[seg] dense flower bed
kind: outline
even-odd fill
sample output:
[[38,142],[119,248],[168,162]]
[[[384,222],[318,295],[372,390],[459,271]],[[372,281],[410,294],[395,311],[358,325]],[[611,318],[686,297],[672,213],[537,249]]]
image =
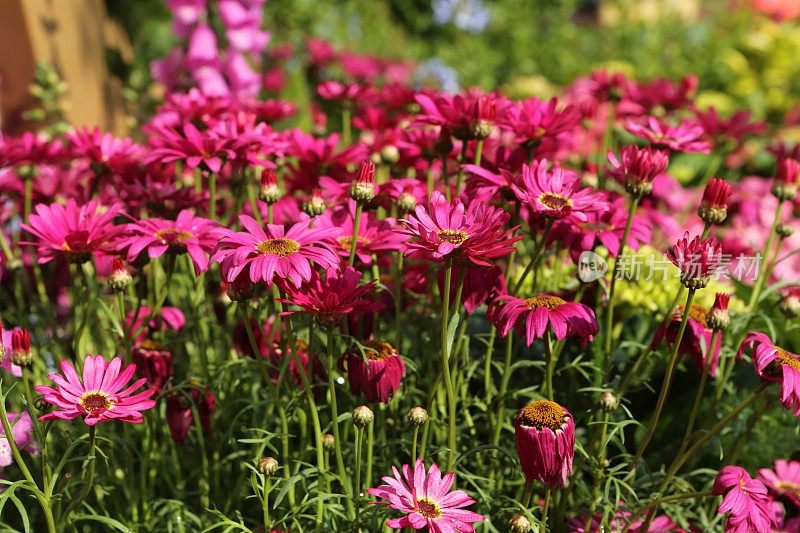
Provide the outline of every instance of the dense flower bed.
[[[219,0],[222,46],[201,2],[170,2],[184,47],[153,67],[168,91],[152,118],[126,139],[80,126],[63,135],[28,132],[0,140],[0,246],[3,374],[0,386],[2,520],[33,531],[87,527],[121,531],[376,531],[406,528],[445,533],[480,531],[685,531],[800,531],[800,463],[795,456],[800,400],[798,238],[795,234],[800,147],[773,142],[769,128],[744,109],[729,116],[697,104],[698,77],[642,81],[602,69],[575,81],[556,98],[518,100],[473,88],[452,94],[412,84],[410,65],[339,51],[323,40],[311,40],[302,54],[284,50],[272,58],[304,62],[306,77],[317,95],[308,111],[264,93],[283,74],[279,65],[264,75],[258,64],[267,44],[258,1]],[[771,176],[745,175],[754,139],[770,148],[759,156],[775,161]],[[300,113],[309,130],[284,125]]]

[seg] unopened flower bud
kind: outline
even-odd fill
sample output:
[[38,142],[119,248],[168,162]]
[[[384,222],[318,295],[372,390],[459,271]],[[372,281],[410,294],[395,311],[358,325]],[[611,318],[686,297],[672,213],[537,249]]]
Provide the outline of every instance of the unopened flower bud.
[[794,287],[785,295],[784,295],[779,304],[780,311],[787,317],[792,318],[800,316],[800,288]]
[[728,310],[730,295],[723,293],[717,293],[715,296],[715,301],[712,307],[706,317],[706,322],[709,328],[716,331],[726,329],[730,323],[730,318]]
[[404,212],[410,212],[414,210],[417,204],[416,198],[410,191],[406,190],[401,193],[397,200],[397,205],[400,210]]
[[258,468],[260,472],[267,476],[271,476],[275,474],[279,467],[279,463],[275,458],[271,457],[262,457],[258,463]]
[[359,406],[354,409],[352,417],[353,417],[353,422],[355,426],[360,428],[364,428],[373,422],[374,418],[373,412],[366,406]]
[[277,202],[281,196],[277,183],[277,178],[273,169],[266,168],[262,170],[261,177],[261,182],[259,192],[259,198],[266,203],[271,205]]
[[322,444],[324,449],[330,451],[335,448],[335,438],[333,434],[327,433],[322,436]]
[[326,206],[319,187],[312,190],[312,195],[303,203],[303,211],[311,217],[318,216],[324,213]]
[[474,138],[478,140],[482,140],[488,138],[491,134],[493,130],[493,125],[486,121],[479,121],[474,127],[472,134]]
[[722,179],[718,178],[711,178],[704,191],[700,208],[698,210],[699,217],[705,222],[709,224],[721,224],[727,217],[728,200],[731,193],[731,187],[729,183]]
[[112,271],[109,277],[108,282],[112,289],[117,292],[124,292],[130,284],[132,280],[132,276],[125,266],[124,261],[120,258],[114,258],[112,265]]
[[418,406],[410,409],[407,416],[409,423],[417,427],[424,425],[428,419],[428,412],[423,408]]
[[790,237],[794,232],[793,228],[791,226],[784,224],[779,224],[776,228],[776,232],[779,237],[783,239]]
[[355,177],[351,183],[348,191],[350,198],[361,203],[369,203],[375,196],[375,187],[374,183],[375,173],[375,164],[371,161],[363,161],[360,166]]
[[800,175],[800,162],[791,158],[780,158],[777,164],[775,176],[772,189],[772,194],[780,200],[793,200],[797,194],[798,178]]
[[601,393],[598,400],[598,404],[601,410],[605,412],[611,412],[615,410],[618,406],[619,402],[615,395],[611,391],[606,391]]
[[31,343],[30,334],[26,330],[19,328],[15,328],[12,331],[12,345],[9,358],[12,364],[22,367],[27,367],[31,365],[33,358],[31,348]]
[[238,275],[233,281],[227,284],[226,293],[227,296],[231,301],[240,302],[248,301],[253,297],[255,289],[255,285],[250,278],[249,270],[245,270]]
[[400,158],[400,154],[398,148],[394,145],[386,145],[381,149],[380,156],[383,163],[388,164],[393,164],[398,162]]
[[529,533],[531,530],[531,523],[525,516],[520,514],[515,514],[512,518],[509,523],[509,531],[512,533]]

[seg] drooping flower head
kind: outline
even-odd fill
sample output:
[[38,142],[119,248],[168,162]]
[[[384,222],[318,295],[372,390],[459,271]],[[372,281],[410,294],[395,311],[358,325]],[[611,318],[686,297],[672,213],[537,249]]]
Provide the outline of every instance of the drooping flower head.
[[111,253],[111,240],[118,235],[122,228],[113,226],[113,220],[119,213],[118,206],[104,207],[95,199],[79,207],[74,199],[69,199],[66,206],[56,203],[48,205],[40,204],[36,206],[35,213],[30,215],[29,224],[23,224],[22,228],[28,231],[35,237],[37,241],[23,243],[37,246],[38,262],[44,264],[58,257],[64,257],[69,263],[83,263],[89,261],[93,253]]
[[146,251],[149,258],[154,259],[160,257],[165,253],[178,254],[188,253],[197,274],[204,272],[208,269],[208,257],[218,240],[214,233],[217,223],[211,220],[196,216],[192,211],[182,210],[175,221],[158,218],[149,218],[125,225],[125,234],[116,244],[118,250],[127,252],[128,262],[135,263],[141,254]]
[[136,343],[132,350],[132,361],[136,366],[136,375],[141,378],[145,378],[150,387],[151,385],[159,394],[172,376],[174,371],[173,366],[172,354],[162,342],[146,338]]
[[758,470],[758,479],[765,484],[768,489],[774,494],[779,497],[784,497],[788,499],[796,506],[800,507],[800,461],[781,459],[775,461],[773,469],[763,468]]
[[751,347],[753,360],[757,373],[763,380],[780,383],[781,387],[781,403],[787,409],[792,411],[796,417],[800,417],[800,356],[774,344],[767,335],[760,332],[749,332],[739,348],[737,354],[737,360],[749,348]]
[[504,228],[510,217],[504,210],[490,206],[479,200],[472,201],[467,208],[458,197],[449,203],[440,192],[433,192],[428,209],[418,204],[413,214],[403,221],[397,231],[409,237],[406,254],[440,262],[447,258],[451,258],[465,265],[491,266],[493,260],[511,253],[514,249],[513,243],[522,238],[511,236],[515,228],[509,229]]
[[[351,267],[347,267],[341,272],[329,271],[323,280],[314,270],[309,280],[298,288],[287,284],[285,288],[287,298],[279,301],[301,307],[302,311],[312,315],[320,323],[329,326],[337,325],[343,317],[352,313],[374,312],[383,309],[383,304],[375,301],[371,298],[375,292],[375,280],[359,286],[362,274]],[[292,314],[296,311],[285,311],[285,315]]]
[[131,364],[120,372],[122,361],[118,356],[107,363],[102,355],[93,356],[87,355],[84,361],[82,380],[78,375],[72,364],[66,360],[62,360],[60,364],[64,374],[53,373],[47,377],[56,383],[57,387],[35,386],[36,391],[43,395],[45,401],[59,408],[40,417],[39,420],[70,420],[81,417],[87,425],[92,426],[98,423],[116,420],[133,423],[142,423],[142,412],[155,406],[155,401],[149,398],[155,394],[155,389],[147,389],[138,393],[133,393],[147,381],[143,377],[124,389],[135,372],[137,365]]
[[[677,352],[682,355],[688,355],[702,374],[708,368],[708,376],[714,378],[719,364],[722,342],[722,333],[718,334],[713,347],[711,341],[713,332],[707,321],[710,310],[698,304],[692,304],[689,313],[686,329]],[[673,347],[677,337],[685,306],[680,306],[675,308],[672,319],[668,324],[659,326],[653,340],[652,347],[657,348],[665,338],[669,346]],[[711,361],[706,360],[710,353]]]
[[547,400],[534,400],[520,410],[515,419],[515,435],[516,447],[526,481],[538,480],[552,488],[565,485],[572,472],[575,441],[575,428],[572,415],[567,409],[555,402]]
[[240,215],[239,220],[246,231],[240,232],[223,229],[219,231],[220,241],[210,260],[220,262],[225,281],[231,282],[245,269],[249,267],[251,281],[255,282],[260,280],[270,285],[274,278],[288,279],[297,287],[312,277],[311,261],[326,269],[338,267],[339,258],[329,244],[330,239],[337,234],[337,230],[312,227],[307,223],[298,223],[285,230],[283,226],[268,224],[263,228],[249,215]]
[[722,261],[722,246],[712,237],[702,240],[700,236],[696,236],[690,242],[688,231],[667,253],[667,256],[674,265],[681,270],[681,281],[687,288],[698,289],[707,286],[710,279],[720,268]]
[[596,200],[595,195],[590,188],[582,188],[578,177],[572,173],[560,167],[549,169],[547,160],[534,161],[530,166],[523,163],[521,185],[513,184],[512,188],[518,199],[523,202],[537,215],[551,219],[561,219],[572,216],[579,220],[586,220],[585,211],[592,207]]
[[171,391],[167,397],[166,417],[171,437],[176,444],[182,444],[186,441],[189,431],[195,424],[194,409],[196,409],[203,431],[208,435],[211,431],[211,417],[216,407],[216,399],[211,390],[193,381],[188,391]]
[[654,179],[665,171],[669,162],[669,153],[665,150],[649,147],[639,147],[635,145],[628,145],[622,148],[619,160],[610,150],[607,155],[611,167],[606,167],[606,173],[624,186],[627,192],[636,197],[641,197],[649,194],[652,190]]
[[709,224],[721,224],[727,217],[728,200],[731,194],[731,185],[725,180],[718,178],[711,178],[705,188],[703,194],[701,205],[698,211],[699,218]]
[[369,494],[385,500],[387,505],[393,509],[403,512],[404,516],[386,521],[389,527],[401,529],[407,527],[411,527],[417,530],[427,528],[429,532],[443,533],[447,532],[474,533],[473,523],[482,521],[484,516],[464,508],[475,503],[463,490],[451,490],[456,476],[452,472],[442,476],[437,464],[433,464],[427,472],[423,461],[420,457],[413,468],[409,464],[402,465],[402,474],[396,467],[392,466],[393,476],[382,477],[385,484],[366,490]]
[[721,514],[729,513],[725,533],[771,533],[779,523],[771,509],[772,502],[767,493],[767,489],[761,481],[753,479],[743,468],[736,466],[725,466],[719,472],[714,482],[712,493],[724,497],[717,511]]
[[363,394],[369,402],[375,402],[388,403],[394,394],[399,388],[406,369],[403,359],[397,350],[388,342],[384,340],[368,340],[363,343],[363,354],[356,346],[346,353],[348,379],[351,391],[355,395]]
[[527,345],[531,345],[535,339],[541,338],[545,333],[549,324],[556,338],[561,340],[569,336],[579,336],[583,342],[591,341],[599,329],[594,313],[588,306],[577,302],[568,302],[553,294],[542,293],[533,297],[523,299],[508,295],[498,297],[496,305],[490,312],[491,319],[498,329],[502,336],[507,336],[512,328],[516,328],[519,335],[525,336]]

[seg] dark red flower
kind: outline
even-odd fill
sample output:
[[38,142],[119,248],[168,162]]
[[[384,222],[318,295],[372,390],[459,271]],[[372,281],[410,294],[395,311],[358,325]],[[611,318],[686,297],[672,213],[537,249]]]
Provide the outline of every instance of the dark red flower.
[[189,391],[173,391],[169,393],[167,400],[166,417],[171,436],[174,442],[182,445],[186,440],[190,429],[195,424],[193,408],[197,410],[199,421],[203,430],[207,434],[211,432],[211,418],[215,408],[215,397],[211,390],[197,383],[192,382]]
[[356,395],[363,394],[368,402],[388,403],[394,394],[399,388],[406,371],[406,367],[402,358],[395,348],[389,342],[382,340],[368,340],[363,343],[363,354],[356,346],[344,355],[347,365],[348,379],[352,393]]

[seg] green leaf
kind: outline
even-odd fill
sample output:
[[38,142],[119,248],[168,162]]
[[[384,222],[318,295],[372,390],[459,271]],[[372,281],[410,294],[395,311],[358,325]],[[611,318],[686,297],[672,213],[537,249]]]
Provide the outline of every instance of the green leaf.
[[451,354],[453,344],[456,331],[459,324],[460,317],[458,312],[454,313],[449,322],[447,330],[447,353]]
[[113,310],[103,300],[98,298],[97,302],[98,302],[101,308],[107,316],[111,322],[117,335],[121,338],[125,337],[124,336],[124,332]]

